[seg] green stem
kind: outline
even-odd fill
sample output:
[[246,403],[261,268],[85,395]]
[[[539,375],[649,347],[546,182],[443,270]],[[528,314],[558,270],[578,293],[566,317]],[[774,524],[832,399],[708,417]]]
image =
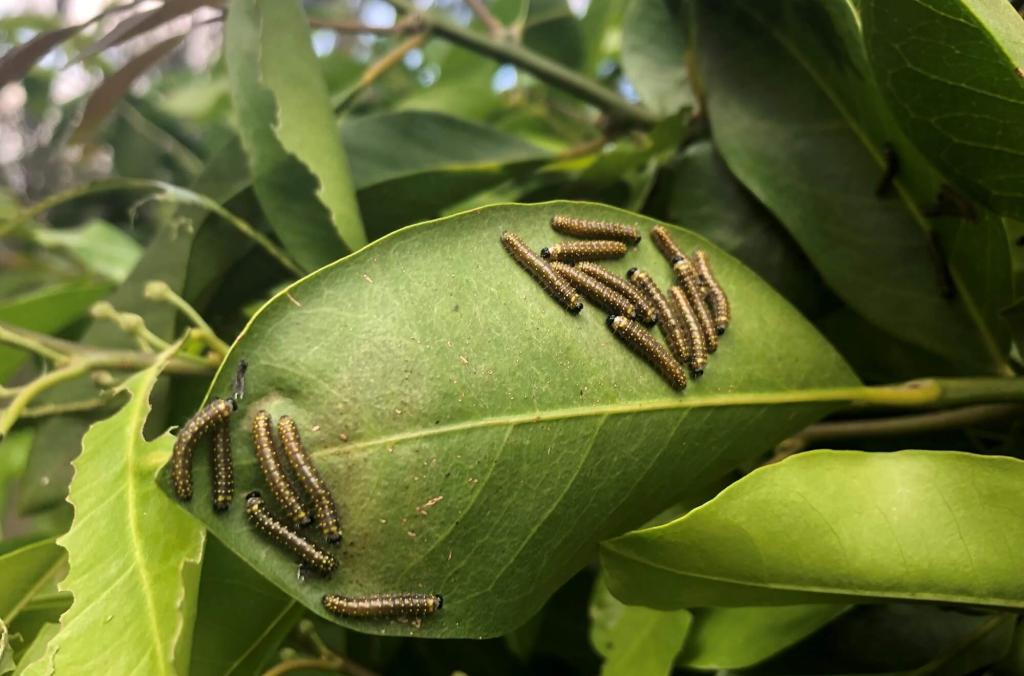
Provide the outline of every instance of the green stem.
[[0,326],[0,342],[1,342],[33,352],[55,363],[60,363],[65,359],[65,355],[60,351],[49,346],[31,336]]
[[196,328],[198,333],[211,349],[223,356],[229,351],[230,346],[216,335],[213,329],[191,305],[175,292],[164,282],[160,280],[155,280],[147,283],[143,294],[150,299],[169,303],[183,313]]
[[643,126],[651,126],[658,122],[658,117],[643,107],[630,103],[615,92],[545,56],[513,42],[496,40],[489,36],[458,25],[442,17],[432,14],[419,14],[408,0],[387,0],[400,12],[417,16],[426,29],[454,43],[503,63],[509,63],[522,68],[544,81],[596,106],[615,118]]

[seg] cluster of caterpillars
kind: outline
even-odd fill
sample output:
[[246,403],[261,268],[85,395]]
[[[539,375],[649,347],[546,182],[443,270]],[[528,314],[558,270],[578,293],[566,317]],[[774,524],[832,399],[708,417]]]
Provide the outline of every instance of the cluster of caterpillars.
[[[655,246],[672,266],[676,282],[664,293],[648,272],[634,267],[628,270],[624,279],[593,261],[623,258],[631,245],[636,246],[642,241],[639,229],[630,225],[555,215],[550,222],[555,231],[583,240],[560,242],[543,248],[537,256],[516,233],[504,232],[501,236],[502,244],[511,257],[532,276],[548,294],[570,313],[577,314],[583,309],[585,298],[608,313],[607,324],[612,333],[654,368],[671,387],[681,391],[687,384],[686,366],[694,377],[701,376],[731,320],[731,303],[714,273],[707,252],[697,248],[688,256],[676,244],[665,227],[658,225],[650,233]],[[648,329],[657,325],[666,345],[657,341]]]
[[[274,434],[273,417],[261,409],[252,419],[251,436],[259,467],[274,499],[285,515],[283,519],[274,513],[259,490],[252,490],[245,496],[245,513],[255,530],[296,557],[301,571],[313,571],[327,579],[338,567],[338,559],[313,538],[304,535],[299,531],[315,522],[321,538],[329,545],[338,546],[343,539],[336,504],[330,489],[304,447],[297,423],[289,416],[281,416],[277,422],[277,439]],[[243,395],[246,366],[243,360],[235,379],[235,393],[228,399],[214,399],[180,427],[172,453],[171,480],[176,495],[183,501],[192,500],[192,458],[199,443],[207,434],[212,435],[212,479],[213,509],[220,514],[230,507],[234,491],[231,441],[229,434],[230,419]],[[357,618],[422,618],[442,608],[443,598],[436,594],[402,593],[352,597],[326,593],[321,600],[325,610],[336,615]]]

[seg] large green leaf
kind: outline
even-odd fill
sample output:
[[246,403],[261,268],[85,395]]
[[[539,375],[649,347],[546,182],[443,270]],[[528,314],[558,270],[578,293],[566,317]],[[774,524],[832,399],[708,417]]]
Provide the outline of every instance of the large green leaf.
[[204,555],[195,628],[195,637],[189,672],[192,676],[223,676],[258,673],[279,647],[282,640],[300,618],[303,610],[295,601],[273,586],[216,540],[210,537],[207,541]]
[[662,116],[672,115],[693,102],[686,66],[686,30],[681,16],[686,10],[682,3],[672,0],[654,0],[647,2],[630,3],[623,16],[621,58],[623,71],[637,92],[642,103],[653,112]]
[[[261,46],[262,4],[257,0],[232,0],[226,27],[225,58],[229,71],[233,103],[240,135],[248,160],[255,191],[273,229],[289,253],[306,269],[313,269],[339,257],[347,250],[335,227],[330,211],[317,197],[321,182],[304,162],[289,151],[275,132],[279,104],[272,91],[265,86],[260,70],[262,53]],[[320,141],[326,145],[338,145],[333,130],[330,138]],[[287,25],[286,32],[293,33],[297,27]],[[308,28],[302,28],[304,35],[308,45]]]
[[1024,474],[1024,460],[953,452],[913,451],[879,454],[848,451],[815,451],[757,470],[723,491],[718,497],[670,524],[634,532],[602,544],[602,557],[612,592],[623,601],[665,609],[698,606],[782,605],[811,602],[828,603],[854,598],[915,599],[1024,609],[1024,585],[1014,553],[1024,545],[1024,503],[1016,497]]
[[[85,316],[92,304],[109,293],[112,287],[106,283],[87,279],[50,286],[4,301],[0,306],[0,321],[24,328],[50,334],[58,332]],[[26,352],[7,346],[0,346],[0,384],[12,375],[27,357]]]
[[[361,593],[412,590],[442,593],[448,599],[440,615],[422,624],[419,635],[475,637],[502,634],[521,624],[592,555],[596,542],[642,523],[683,495],[828,411],[839,400],[856,381],[846,365],[786,302],[731,257],[689,232],[673,230],[683,247],[706,246],[732,299],[736,318],[705,376],[677,395],[608,332],[602,312],[590,307],[578,317],[562,312],[504,252],[498,238],[504,229],[516,230],[536,249],[557,239],[547,223],[554,214],[636,222],[647,231],[655,222],[621,210],[584,203],[494,206],[404,229],[296,283],[263,307],[238,339],[210,390],[217,395],[227,394],[239,358],[250,362],[246,399],[232,420],[238,491],[263,487],[249,443],[248,425],[257,409],[295,416],[312,453],[339,501],[346,537],[336,580],[298,582],[293,560],[252,531],[239,504],[222,517],[211,512],[206,463],[197,463],[196,497],[187,505],[229,548],[303,604],[321,614],[320,597],[325,592]],[[624,260],[611,265],[621,273],[634,264],[648,268],[667,286],[670,268],[647,240]],[[405,633],[408,625],[350,621],[345,624],[370,632]]]
[[57,542],[68,551],[69,573],[59,587],[74,594],[73,607],[61,617],[61,632],[50,642],[45,656],[32,665],[28,673],[127,673],[170,674],[188,663],[194,598],[198,581],[188,571],[196,568],[202,551],[203,531],[161,494],[154,481],[155,472],[168,457],[174,440],[169,433],[147,442],[141,433],[150,408],[149,397],[170,351],[152,367],[133,376],[124,386],[132,398],[115,415],[92,426],[82,440],[82,453],[74,463],[75,473],[68,499],[76,511],[70,531]]
[[745,668],[763,661],[800,641],[830,622],[849,608],[842,605],[812,604],[811,605],[703,608],[693,610],[694,621],[679,660],[679,665],[691,668],[712,670]]
[[17,618],[19,614],[34,597],[54,584],[57,577],[65,568],[66,557],[64,552],[51,538],[19,548],[0,557],[0,575],[4,582],[0,589],[0,618],[9,625]]
[[897,120],[918,147],[956,186],[1004,214],[1024,217],[1024,172],[1020,158],[1024,153],[1024,129],[1018,124],[1024,105],[1024,23],[1010,3],[997,0],[931,0],[927,2],[893,2],[885,0],[864,0],[861,7],[864,37],[873,70]]
[[[928,234],[931,228],[911,193],[900,183],[888,198],[874,194],[885,163],[882,146],[899,133],[887,128],[871,105],[878,97],[869,78],[864,78],[863,56],[857,34],[857,19],[850,4],[841,1],[785,3],[774,0],[756,3],[699,1],[697,53],[715,143],[732,171],[787,227],[832,288],[865,318],[892,334],[976,370],[1006,372],[1006,348],[979,310],[974,292],[959,282],[955,299],[947,298],[939,281],[934,248]],[[918,167],[909,148],[900,158],[902,168]]]

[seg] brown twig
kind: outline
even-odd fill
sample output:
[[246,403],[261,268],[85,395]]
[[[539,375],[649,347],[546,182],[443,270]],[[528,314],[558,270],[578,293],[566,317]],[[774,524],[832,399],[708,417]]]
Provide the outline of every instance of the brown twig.
[[795,435],[784,440],[777,445],[769,463],[779,461],[790,455],[804,451],[823,441],[830,441],[897,436],[915,433],[955,429],[1021,415],[1024,411],[1024,404],[982,404],[919,414],[860,420],[823,422],[811,425]]
[[492,13],[483,0],[465,0],[466,3],[489,32],[492,38],[499,40],[505,39],[508,35],[508,31],[505,25]]

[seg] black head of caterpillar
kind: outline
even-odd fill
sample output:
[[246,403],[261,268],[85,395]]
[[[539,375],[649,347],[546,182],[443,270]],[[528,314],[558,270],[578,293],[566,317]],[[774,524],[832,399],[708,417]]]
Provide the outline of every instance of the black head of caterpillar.
[[282,416],[278,421],[278,431],[286,457],[312,503],[315,519],[326,540],[332,544],[340,544],[342,537],[338,515],[333,497],[303,445],[297,424],[290,416]]
[[543,258],[555,261],[570,262],[622,258],[627,252],[627,247],[623,242],[610,240],[593,240],[577,242],[562,242],[542,249],[540,253]]
[[217,512],[222,512],[228,509],[233,498],[234,490],[233,465],[229,422],[225,421],[213,429],[211,460],[212,493],[213,509]]
[[253,419],[251,432],[256,454],[262,473],[277,501],[285,510],[292,522],[299,528],[310,524],[312,520],[302,503],[295,488],[280,461],[272,429],[272,418],[268,412],[260,410]]
[[648,331],[639,323],[622,316],[610,315],[605,322],[615,336],[625,343],[629,348],[652,366],[674,390],[683,390],[687,384],[685,372],[669,351],[654,339]]
[[253,491],[246,495],[246,512],[250,521],[264,536],[290,551],[298,558],[302,567],[311,569],[328,578],[337,567],[337,559],[297,533],[280,521],[269,511],[259,491]]
[[216,427],[226,423],[237,406],[234,401],[215,398],[182,425],[177,434],[172,452],[171,465],[171,480],[178,498],[183,501],[189,501],[192,496],[192,467],[194,451],[201,438]]
[[513,259],[536,280],[545,291],[565,309],[572,314],[578,314],[583,308],[583,303],[579,294],[561,277],[557,274],[514,233],[504,231],[501,236],[502,245]]
[[335,594],[327,594],[322,597],[322,604],[328,612],[339,616],[359,618],[385,618],[402,617],[413,618],[429,616],[441,609],[444,603],[442,595],[428,594],[406,593],[408,594],[382,594],[365,597],[348,597]]
[[640,231],[635,227],[619,223],[576,218],[556,214],[550,221],[552,227],[556,232],[583,239],[599,239],[616,240],[635,245],[641,241]]

